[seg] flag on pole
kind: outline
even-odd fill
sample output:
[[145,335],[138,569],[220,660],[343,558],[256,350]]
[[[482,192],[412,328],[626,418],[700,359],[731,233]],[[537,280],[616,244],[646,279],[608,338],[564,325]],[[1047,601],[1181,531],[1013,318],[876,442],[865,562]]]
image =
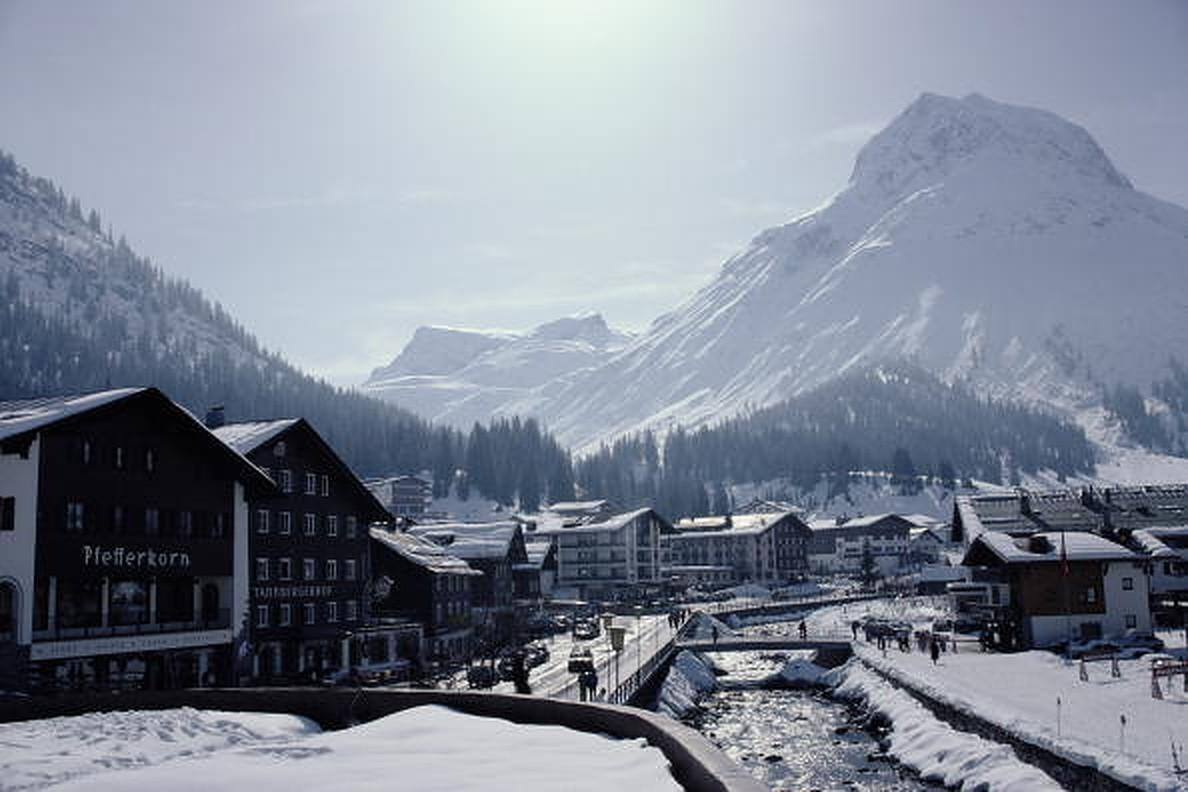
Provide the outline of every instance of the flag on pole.
[[1060,562],[1061,576],[1068,577],[1070,573],[1070,568],[1067,553],[1065,538],[1065,532],[1061,530],[1061,543]]

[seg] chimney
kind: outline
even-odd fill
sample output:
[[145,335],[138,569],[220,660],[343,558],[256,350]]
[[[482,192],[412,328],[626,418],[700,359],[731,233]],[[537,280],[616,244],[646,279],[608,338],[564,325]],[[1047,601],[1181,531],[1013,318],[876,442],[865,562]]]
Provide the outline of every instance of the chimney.
[[221,427],[225,425],[225,410],[223,405],[212,406],[207,412],[204,421],[206,427],[213,430]]

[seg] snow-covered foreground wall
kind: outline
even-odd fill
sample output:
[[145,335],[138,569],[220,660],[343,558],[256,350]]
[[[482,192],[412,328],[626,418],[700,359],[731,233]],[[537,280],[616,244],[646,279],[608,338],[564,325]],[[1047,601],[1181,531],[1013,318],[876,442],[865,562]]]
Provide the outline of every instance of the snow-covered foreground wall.
[[585,790],[604,792],[609,789],[679,790],[663,753],[642,740],[617,740],[554,726],[522,725],[499,719],[468,716],[437,706],[425,705],[342,731],[320,733],[312,723],[296,717],[182,710],[97,714],[76,718],[59,718],[0,726],[0,788],[8,792],[31,789],[152,791],[169,790],[249,789],[253,792],[289,792],[296,789],[337,789],[361,792],[411,788],[422,792],[478,790],[540,791]]

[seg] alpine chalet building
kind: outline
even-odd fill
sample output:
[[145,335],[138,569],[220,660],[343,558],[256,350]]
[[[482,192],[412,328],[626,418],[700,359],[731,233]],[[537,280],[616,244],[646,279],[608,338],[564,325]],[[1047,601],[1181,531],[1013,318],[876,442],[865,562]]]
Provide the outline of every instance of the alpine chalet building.
[[198,420],[155,388],[128,388],[81,395],[0,402],[0,678],[0,689],[60,690],[65,689],[170,688],[211,684],[234,684],[248,603],[248,501],[268,496],[276,487],[258,468],[214,437]]
[[[360,665],[360,649],[350,639],[380,640],[367,625],[369,587],[369,525],[389,520],[388,512],[305,419],[293,418],[216,426],[212,431],[230,448],[242,454],[269,475],[279,490],[250,500],[250,647],[253,658],[251,675],[261,681],[319,677]],[[208,423],[219,423],[218,413],[208,417]]]

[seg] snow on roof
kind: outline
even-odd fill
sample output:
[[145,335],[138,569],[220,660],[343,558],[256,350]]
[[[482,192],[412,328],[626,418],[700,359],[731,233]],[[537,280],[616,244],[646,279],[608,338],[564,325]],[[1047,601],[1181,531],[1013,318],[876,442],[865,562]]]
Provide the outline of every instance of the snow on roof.
[[904,519],[912,523],[918,528],[927,528],[943,526],[947,524],[946,520],[932,516],[918,513],[906,515],[899,515]]
[[536,568],[540,568],[544,563],[549,553],[553,546],[551,542],[547,541],[533,541],[525,543],[526,554],[528,558],[528,564]]
[[73,395],[9,401],[0,401],[0,440],[41,429],[59,421],[120,400],[148,389],[145,388],[123,388],[82,395]]
[[539,528],[535,531],[535,535],[552,535],[560,533],[591,532],[602,532],[619,530],[632,521],[642,515],[653,510],[646,507],[629,512],[611,516],[602,521],[568,526]]
[[1135,530],[1132,534],[1132,538],[1142,552],[1154,557],[1175,558],[1188,558],[1188,526],[1177,526],[1173,527],[1159,527]]
[[[773,513],[760,513],[738,514],[730,516],[728,523],[726,517],[697,518],[681,520],[678,526],[679,532],[671,537],[675,539],[757,535],[762,533],[793,512]],[[703,526],[706,530],[694,530]]]
[[507,555],[519,524],[513,521],[490,523],[444,523],[410,527],[407,532],[448,548],[450,553],[466,561],[497,559]]
[[481,571],[473,569],[462,559],[450,554],[441,546],[430,541],[408,533],[388,531],[380,528],[371,528],[370,533],[371,538],[400,555],[407,560],[437,574],[482,575]]
[[581,501],[561,502],[555,503],[546,508],[555,513],[575,513],[594,511],[604,508],[607,504],[607,500],[592,500],[588,501]]
[[260,447],[298,422],[298,418],[287,418],[265,421],[244,422],[228,424],[211,430],[217,437],[230,447],[242,454],[248,454]]
[[1016,538],[1002,532],[984,531],[977,539],[1006,564],[1061,561],[1062,556],[1072,561],[1114,560],[1138,558],[1135,553],[1113,542],[1091,533],[1074,531],[1039,533],[1029,537]]

